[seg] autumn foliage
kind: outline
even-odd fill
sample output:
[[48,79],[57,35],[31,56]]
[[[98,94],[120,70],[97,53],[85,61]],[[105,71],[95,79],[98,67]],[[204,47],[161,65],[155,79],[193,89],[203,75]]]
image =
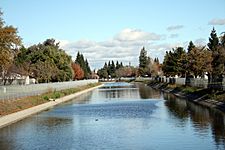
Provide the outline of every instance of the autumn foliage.
[[84,78],[84,72],[80,66],[80,65],[76,63],[72,63],[72,68],[74,72],[73,80],[79,80]]

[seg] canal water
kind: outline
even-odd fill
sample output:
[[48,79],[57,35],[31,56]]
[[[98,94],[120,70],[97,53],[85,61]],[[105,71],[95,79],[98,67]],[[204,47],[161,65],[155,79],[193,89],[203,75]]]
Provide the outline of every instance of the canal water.
[[225,149],[225,115],[218,111],[205,108],[177,98],[172,95],[159,92],[148,87],[143,84],[113,83],[109,83],[104,86],[91,92],[85,94],[78,98],[48,110],[1,129],[0,130],[0,150],[24,150],[41,149],[68,150],[72,149],[79,150],[98,150],[102,149],[123,150],[204,150],[221,150]]

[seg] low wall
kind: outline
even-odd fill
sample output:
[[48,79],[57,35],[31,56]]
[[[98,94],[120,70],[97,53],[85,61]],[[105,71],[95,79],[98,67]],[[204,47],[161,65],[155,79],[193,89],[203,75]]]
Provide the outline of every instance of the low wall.
[[91,79],[89,80],[85,80],[73,81],[63,82],[45,83],[38,84],[22,85],[14,85],[0,86],[0,100],[11,100],[19,98],[28,96],[32,96],[41,94],[45,93],[49,91],[58,91],[66,89],[73,88],[85,85],[92,83],[96,83],[99,81],[96,79]]

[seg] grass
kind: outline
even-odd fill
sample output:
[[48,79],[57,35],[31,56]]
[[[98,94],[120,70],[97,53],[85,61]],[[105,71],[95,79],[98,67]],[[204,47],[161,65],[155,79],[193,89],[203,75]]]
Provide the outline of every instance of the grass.
[[189,99],[195,99],[201,97],[205,95],[207,95],[206,99],[207,98],[218,101],[223,102],[225,102],[225,91],[215,91],[211,89],[206,89],[194,87],[182,85],[172,84],[163,84],[157,81],[151,81],[147,84],[153,87],[156,85],[160,85],[160,86],[156,88],[163,89],[171,89],[172,93],[178,93],[178,92],[182,94],[188,98]]
[[54,91],[50,90],[46,93],[36,96],[34,96],[24,97],[17,100],[1,100],[0,103],[0,116],[2,116],[16,112],[42,104],[48,102],[52,99],[54,100],[61,97],[75,93],[89,88],[94,87],[101,84],[102,83],[93,83],[95,84],[90,84],[83,86],[78,87],[64,90],[58,91]]
[[210,95],[210,98],[217,101],[224,102],[225,102],[225,91],[221,91],[223,92],[217,92]]

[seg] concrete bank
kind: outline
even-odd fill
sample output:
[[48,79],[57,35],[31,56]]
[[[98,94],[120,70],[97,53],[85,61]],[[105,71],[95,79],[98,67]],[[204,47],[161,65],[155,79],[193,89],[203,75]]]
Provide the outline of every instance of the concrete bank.
[[[194,94],[186,94],[179,90],[174,90],[176,89],[166,87],[164,84],[160,83],[152,85],[149,85],[149,86],[155,89],[161,90],[161,91],[166,93],[170,93],[178,97],[189,101],[202,106],[209,108],[211,108],[219,110],[225,113],[225,103],[223,102],[216,101],[211,99],[207,98],[208,97],[208,93],[204,93],[203,95],[198,95],[198,96]],[[195,93],[198,94],[200,93]]]
[[103,86],[103,84],[101,85],[84,90],[73,94],[69,95],[66,96],[55,100],[56,101],[51,101],[43,104],[26,109],[18,112],[1,117],[0,118],[0,128],[2,128],[6,126],[21,120],[32,115],[40,112],[53,107],[54,106],[59,104],[70,100],[83,94],[98,88],[102,86]]

